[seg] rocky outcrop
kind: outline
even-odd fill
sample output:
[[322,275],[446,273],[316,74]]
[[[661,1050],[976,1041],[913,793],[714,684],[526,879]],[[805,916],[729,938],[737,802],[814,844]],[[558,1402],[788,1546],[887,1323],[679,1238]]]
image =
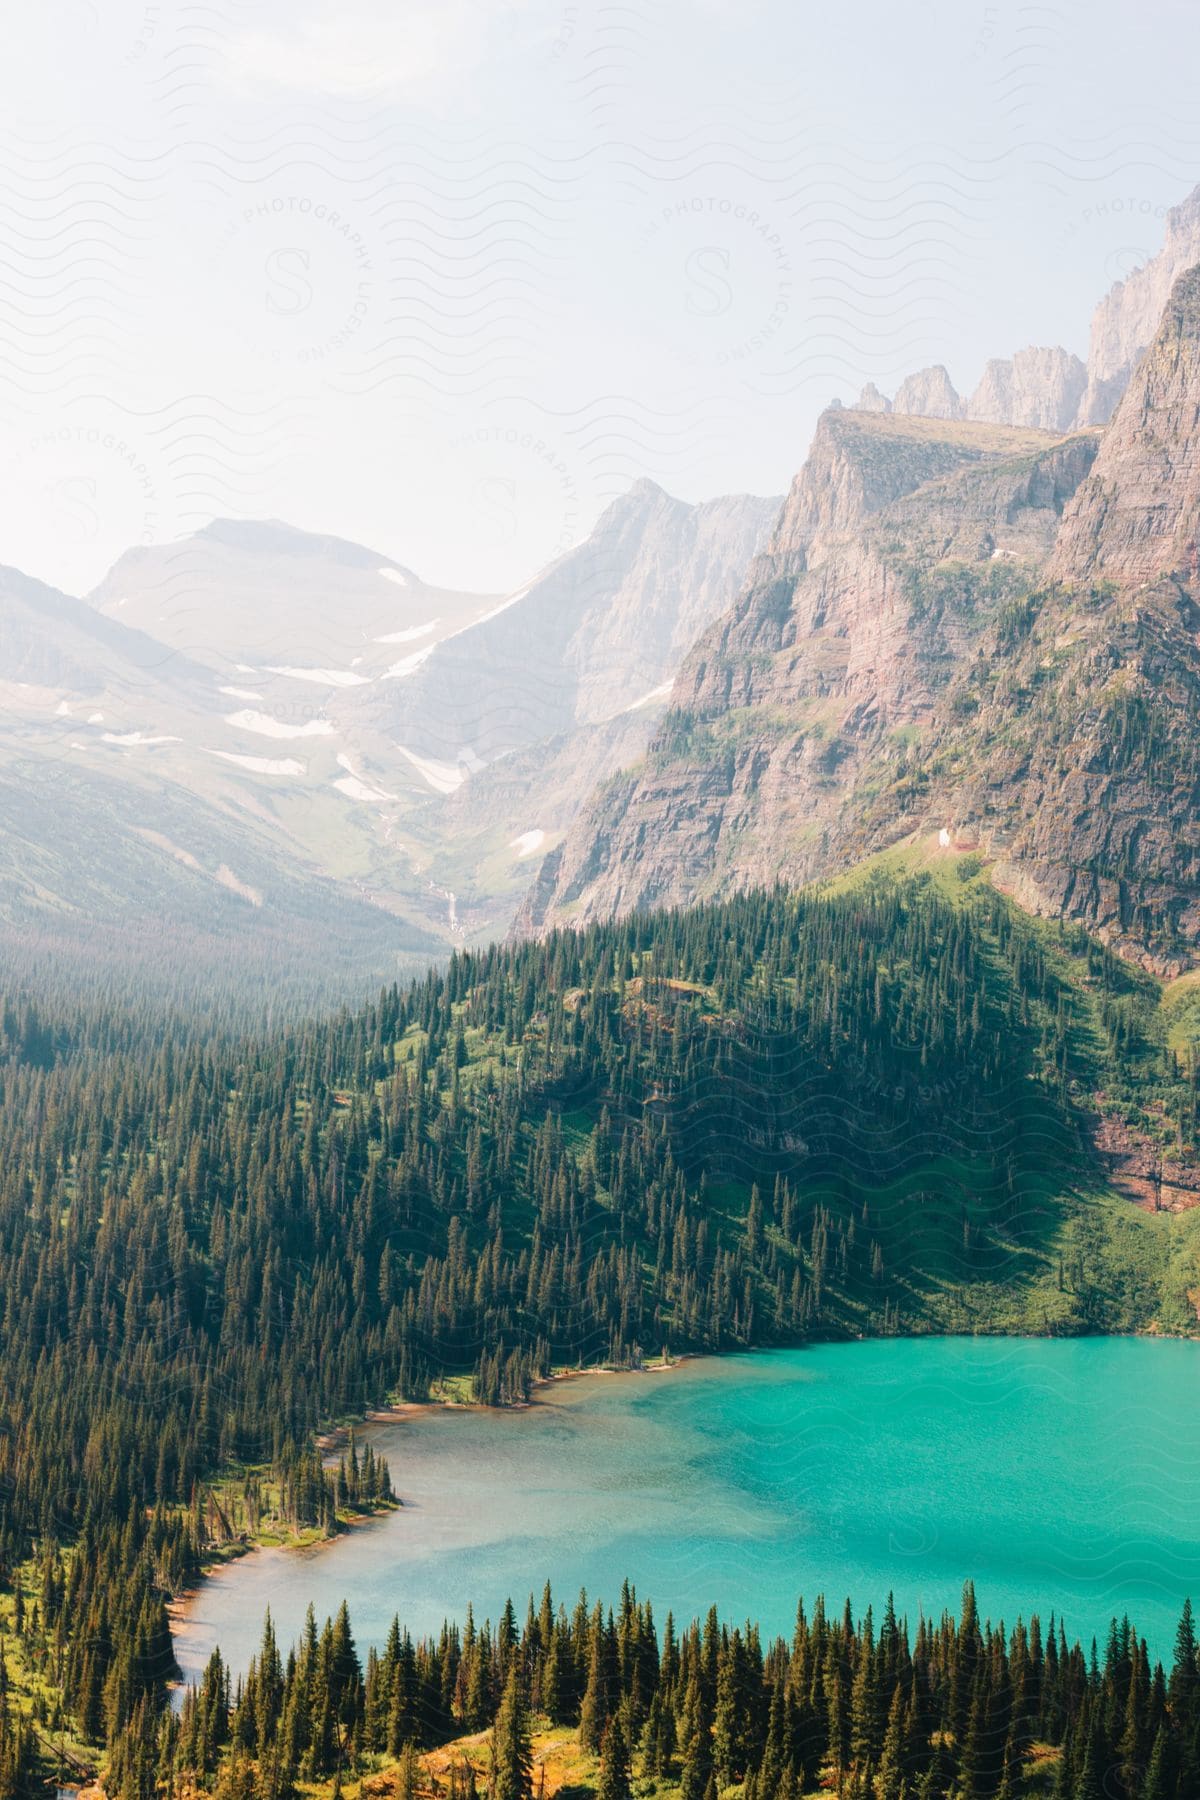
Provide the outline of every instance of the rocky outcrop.
[[771,579],[817,566],[833,545],[894,502],[937,479],[996,456],[1039,447],[1043,439],[1036,433],[1010,433],[965,427],[908,414],[862,414],[855,409],[831,408],[820,417],[806,462],[792,484],[769,545]]
[[[909,419],[840,413],[823,420],[813,460],[794,486],[771,544],[739,604],[700,641],[679,674],[666,719],[641,769],[610,782],[582,816],[524,909],[524,929],[700,896],[773,879],[804,880],[846,863],[911,828],[922,818],[929,793],[919,771],[922,747],[959,668],[971,665],[997,612],[1028,584],[1028,572],[1051,546],[1064,505],[1091,463],[1095,442],[1087,437],[1060,443],[1045,436],[977,425],[922,426],[917,457]],[[860,803],[878,780],[890,797],[886,805]],[[869,510],[861,496],[890,496]],[[826,476],[831,468],[842,474],[832,490]]]
[[1109,421],[1145,348],[1151,343],[1165,304],[1179,275],[1200,261],[1200,186],[1168,213],[1162,250],[1112,288],[1093,313],[1088,358],[1088,383],[1075,422],[1082,425]]
[[1131,584],[1177,573],[1194,582],[1198,569],[1200,528],[1200,269],[1198,265],[1180,276],[1171,291],[1156,336],[1140,364],[1108,428],[1094,468],[1069,509],[1048,572],[1051,579],[1080,582],[1102,579]]
[[1010,358],[989,360],[979,385],[966,404],[965,416],[975,420],[1034,427],[1057,433],[1067,432],[1075,421],[1087,382],[1087,369],[1078,357],[1058,346],[1047,348],[1027,347]]
[[1092,1133],[1092,1147],[1105,1168],[1110,1184],[1147,1211],[1186,1211],[1200,1204],[1200,1163],[1189,1157],[1164,1155],[1163,1148],[1146,1133],[1133,1129],[1126,1120],[1106,1109],[1106,1096],[1096,1095],[1097,1113]]
[[905,378],[892,402],[869,382],[856,404],[857,410],[908,413],[940,419],[966,418],[1064,433],[1109,421],[1153,335],[1177,276],[1200,260],[1200,190],[1198,186],[1187,199],[1168,213],[1163,248],[1127,278],[1115,284],[1093,312],[1087,364],[1062,347],[1026,347],[1007,359],[990,359],[972,396],[961,401],[945,368],[938,364]]
[[908,377],[901,383],[892,405],[893,412],[950,421],[963,417],[963,405],[944,366],[940,364],[925,368]]
[[1200,713],[1200,592],[1195,545],[1200,513],[1200,270],[1176,283],[1156,337],[1103,440],[1094,430],[1061,439],[960,422],[935,426],[948,467],[917,481],[909,419],[844,412],[823,422],[811,467],[796,482],[774,539],[737,606],[702,639],[680,672],[664,722],[643,762],[596,796],[528,897],[521,925],[528,931],[663,903],[682,904],[756,884],[813,880],[912,839],[947,855],[968,844],[990,860],[996,883],[1036,914],[1073,919],[1163,974],[1200,962],[1200,783],[1194,724]]
[[893,409],[892,401],[880,391],[874,382],[867,382],[855,403],[855,410],[870,413],[890,413]]

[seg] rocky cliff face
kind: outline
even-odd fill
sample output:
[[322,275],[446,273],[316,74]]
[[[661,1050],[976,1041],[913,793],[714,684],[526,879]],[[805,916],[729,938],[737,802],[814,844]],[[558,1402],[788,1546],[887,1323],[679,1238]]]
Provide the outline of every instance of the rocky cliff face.
[[963,404],[944,366],[939,364],[919,370],[901,383],[891,407],[892,412],[945,420],[954,420],[963,416]]
[[1094,469],[1069,508],[1047,573],[1050,578],[1067,581],[1114,580],[1129,584],[1176,574],[1195,581],[1200,530],[1200,270],[1198,266],[1177,279],[1165,306],[1159,329],[1108,427]]
[[1009,425],[1024,425],[1059,433],[1068,432],[1076,418],[1087,382],[1087,369],[1080,359],[1060,347],[1046,348],[1030,347],[1019,351],[1010,359],[993,359],[987,364],[982,380],[965,406],[965,417]]
[[807,461],[795,479],[776,524],[769,546],[770,578],[818,566],[834,544],[892,503],[933,480],[1006,452],[1037,448],[1040,434],[956,429],[954,422],[897,413],[865,415],[855,410],[831,408],[820,418]]
[[869,383],[857,403],[856,410],[914,415],[944,421],[963,419],[1065,433],[1077,418],[1088,380],[1087,369],[1080,359],[1061,347],[1029,347],[1019,351],[1010,359],[991,359],[975,392],[967,399],[960,398],[944,366],[938,365],[917,372],[902,382],[893,402]]
[[570,730],[618,716],[670,681],[694,638],[732,603],[757,552],[766,544],[779,500],[736,495],[694,505],[674,498],[650,481],[642,481],[607,509],[587,542],[558,560],[526,590],[438,645],[418,669],[386,694],[390,734],[406,748],[450,766],[472,769]]
[[1180,274],[1200,260],[1200,187],[1168,213],[1163,249],[1124,280],[1117,282],[1093,312],[1087,364],[1062,347],[1026,347],[1007,359],[991,359],[970,398],[960,399],[944,366],[936,365],[905,378],[892,401],[870,382],[856,404],[857,410],[903,412],[944,420],[962,418],[1043,429],[1061,434],[1109,421],[1142,354],[1151,341],[1173,285]]
[[1164,307],[1178,277],[1200,260],[1200,186],[1168,213],[1163,249],[1124,280],[1117,282],[1093,313],[1088,358],[1088,382],[1077,413],[1077,424],[1105,423],[1112,415],[1144,350],[1151,342]]
[[[1200,405],[1200,270],[1176,288],[1157,337],[1099,453],[1095,431],[1059,439],[963,422],[932,427],[947,465],[924,476],[894,415],[831,414],[745,595],[697,645],[676,681],[669,712],[644,762],[599,793],[531,892],[520,924],[527,930],[784,879],[792,883],[834,872],[914,833],[978,848],[994,861],[997,879],[1034,910],[1076,918],[1164,970],[1195,961],[1200,935],[1200,615],[1194,574]],[[890,486],[881,469],[900,445],[900,470]],[[887,495],[872,509],[862,496]]]
[[1062,444],[1041,434],[836,412],[823,418],[812,457],[793,488],[768,551],[755,565],[752,582],[733,610],[699,641],[676,681],[667,717],[642,767],[618,777],[592,801],[525,910],[525,929],[700,896],[778,878],[801,881],[856,858],[888,836],[886,819],[848,818],[851,801],[878,762],[902,817],[925,799],[918,754],[943,691],[1000,606],[1027,586],[1030,567],[1050,549],[1064,503],[1090,464],[1094,446],[1089,437]]

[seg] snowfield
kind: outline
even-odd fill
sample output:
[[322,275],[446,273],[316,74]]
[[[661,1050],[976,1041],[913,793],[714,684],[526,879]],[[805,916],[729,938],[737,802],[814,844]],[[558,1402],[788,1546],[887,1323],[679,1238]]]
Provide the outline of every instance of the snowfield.
[[329,668],[286,666],[270,666],[268,672],[288,678],[336,687],[348,687],[367,684],[369,678],[347,670]]
[[426,622],[406,629],[376,637],[373,641],[380,644],[392,644],[409,642],[426,635],[435,629],[440,621],[440,615]]
[[101,741],[121,746],[146,746],[167,743],[176,743],[182,741],[179,737],[167,735],[148,735],[136,730],[131,732],[119,733],[108,731],[101,734]]
[[398,743],[396,747],[435,792],[447,795],[457,790],[466,778],[464,771],[459,766],[421,757]]
[[209,753],[235,765],[256,773],[294,776],[306,774],[306,765],[295,758],[276,759],[250,756],[211,748]]
[[270,715],[244,709],[234,714],[226,716],[225,722],[239,729],[277,739],[291,739],[333,735],[335,728],[330,721],[323,719],[310,719],[301,724],[289,724]]
[[434,646],[430,645],[402,659],[385,670],[381,676],[380,680],[400,679],[410,675],[432,655]]

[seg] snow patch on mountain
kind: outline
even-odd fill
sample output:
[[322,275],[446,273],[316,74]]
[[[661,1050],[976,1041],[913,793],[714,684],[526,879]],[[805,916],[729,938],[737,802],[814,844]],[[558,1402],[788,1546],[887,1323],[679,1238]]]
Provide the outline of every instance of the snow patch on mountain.
[[101,741],[124,747],[155,745],[182,741],[179,737],[167,735],[150,735],[137,730],[124,733],[105,732],[101,734]]
[[401,679],[415,672],[432,654],[435,646],[430,645],[398,661],[383,672],[380,680]]
[[211,748],[209,753],[235,765],[254,773],[295,776],[306,774],[306,765],[294,758],[275,759],[245,755]]
[[234,714],[226,716],[226,722],[236,728],[264,736],[279,739],[291,739],[333,735],[335,728],[328,719],[310,719],[299,725],[289,724],[270,715],[244,709]]
[[506,597],[497,605],[452,633],[443,641],[448,642],[493,620],[527,597],[538,583],[530,583],[518,591]]
[[369,678],[356,674],[351,670],[330,668],[270,665],[268,672],[292,679],[311,682],[326,686],[349,687],[367,684]]
[[673,680],[669,679],[646,693],[627,707],[622,709],[623,713],[632,713],[669,696],[673,686]]
[[434,630],[440,620],[440,616],[436,616],[424,623],[402,630],[376,637],[374,641],[381,644],[389,644],[410,642],[423,636]]
[[363,778],[348,755],[342,753],[337,756],[337,763],[346,773],[332,782],[333,787],[348,798],[362,801],[381,802],[393,802],[398,798],[371,784]]
[[434,791],[445,795],[456,791],[467,777],[460,767],[420,756],[398,743],[396,747]]

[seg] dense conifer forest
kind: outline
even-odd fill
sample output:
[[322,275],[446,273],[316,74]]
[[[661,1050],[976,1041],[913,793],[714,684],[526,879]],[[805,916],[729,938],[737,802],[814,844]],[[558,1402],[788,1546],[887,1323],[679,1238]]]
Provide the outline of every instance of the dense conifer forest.
[[[486,1792],[500,1800],[534,1800],[546,1778],[534,1759],[534,1723],[574,1734],[581,1759],[592,1759],[597,1800],[661,1794],[696,1800],[736,1791],[742,1800],[792,1800],[824,1790],[855,1800],[1014,1800],[1041,1793],[1071,1800],[1183,1800],[1200,1789],[1200,1664],[1190,1605],[1185,1604],[1169,1671],[1153,1660],[1128,1619],[1113,1622],[1102,1654],[1069,1641],[1053,1619],[995,1627],[982,1621],[969,1582],[958,1618],[899,1620],[889,1598],[879,1619],[799,1605],[792,1639],[764,1643],[753,1623],[730,1627],[713,1610],[680,1633],[669,1615],[660,1634],[651,1609],[626,1585],[615,1613],[581,1595],[571,1614],[554,1604],[548,1585],[520,1628],[511,1600],[496,1625],[444,1625],[439,1637],[415,1642],[395,1619],[381,1652],[369,1651],[364,1669],[346,1608],[319,1630],[310,1610],[301,1642],[283,1655],[268,1616],[260,1649],[244,1680],[232,1681],[218,1650],[178,1715],[140,1705],[115,1747],[110,1784],[124,1795],[208,1790],[225,1800],[298,1800],[300,1782],[342,1784],[374,1767],[394,1770],[383,1791],[411,1799],[419,1790],[461,1800]],[[420,1765],[417,1752],[461,1739],[443,1785]]]
[[[1062,1221],[1091,1176],[1079,1109],[1098,1072],[1179,1141],[1195,1131],[1195,1067],[1148,1036],[1139,980],[1080,935],[1049,941],[989,890],[950,900],[928,887],[882,882],[850,894],[763,894],[473,953],[356,1011],[264,1033],[176,1022],[147,1003],[13,988],[0,1005],[0,1591],[24,1684],[0,1731],[0,1796],[17,1793],[56,1735],[111,1757],[110,1794],[147,1796],[172,1662],[165,1607],[213,1549],[213,1479],[235,1467],[258,1467],[293,1524],[329,1531],[343,1512],[389,1502],[386,1470],[322,1471],[313,1433],[397,1396],[422,1397],[447,1373],[470,1378],[481,1402],[514,1402],[554,1365],[635,1364],[649,1351],[715,1351],[817,1336],[992,1326],[1003,1302],[1027,1328],[1076,1331],[1140,1321],[1133,1309],[1165,1301],[1097,1278],[1083,1253],[1063,1254]],[[377,1704],[347,1674],[327,1730],[340,1743]],[[707,1691],[698,1666],[658,1704],[698,1730]],[[215,1688],[184,1718],[183,1745],[224,1729]],[[488,1676],[487,1717],[508,1682],[507,1649]],[[253,1738],[243,1697],[233,1738],[252,1760]],[[650,1684],[622,1727],[643,1731]],[[705,1769],[686,1783],[686,1800],[704,1800]],[[842,1680],[858,1665],[846,1631]],[[441,1722],[463,1717],[443,1694]]]

